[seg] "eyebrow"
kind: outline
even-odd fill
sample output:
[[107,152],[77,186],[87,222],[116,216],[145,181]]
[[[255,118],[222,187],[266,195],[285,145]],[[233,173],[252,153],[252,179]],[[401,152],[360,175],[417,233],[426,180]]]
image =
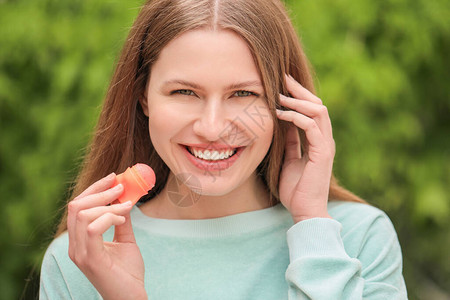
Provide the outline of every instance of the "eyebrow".
[[[246,81],[235,83],[232,84],[226,87],[226,90],[230,90],[242,88],[252,86],[262,87],[262,83],[258,80],[249,80],[251,81]],[[163,85],[175,84],[179,84],[187,86],[196,89],[203,90],[205,89],[201,86],[195,83],[189,81],[178,79],[172,79],[174,80],[169,80],[164,82]]]

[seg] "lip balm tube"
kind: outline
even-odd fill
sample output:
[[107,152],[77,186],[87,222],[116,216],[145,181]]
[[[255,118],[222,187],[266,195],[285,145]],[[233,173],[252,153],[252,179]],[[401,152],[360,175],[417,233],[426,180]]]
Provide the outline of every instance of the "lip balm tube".
[[151,167],[145,164],[139,163],[131,167],[127,168],[126,171],[116,176],[116,179],[114,185],[123,184],[124,190],[120,197],[117,200],[118,202],[123,203],[129,201],[131,201],[133,205],[137,203],[140,198],[146,194],[154,187],[156,179],[155,174]]

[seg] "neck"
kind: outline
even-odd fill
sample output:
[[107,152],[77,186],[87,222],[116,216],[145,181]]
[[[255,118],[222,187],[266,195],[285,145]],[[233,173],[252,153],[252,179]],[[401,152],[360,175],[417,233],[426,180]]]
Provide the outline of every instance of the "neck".
[[270,206],[269,197],[269,192],[259,177],[255,175],[248,179],[249,181],[225,195],[216,196],[206,195],[201,195],[184,185],[179,185],[174,189],[172,183],[178,183],[171,173],[165,188],[156,197],[142,205],[140,208],[143,213],[151,217],[166,219],[204,219],[217,218],[267,208]]

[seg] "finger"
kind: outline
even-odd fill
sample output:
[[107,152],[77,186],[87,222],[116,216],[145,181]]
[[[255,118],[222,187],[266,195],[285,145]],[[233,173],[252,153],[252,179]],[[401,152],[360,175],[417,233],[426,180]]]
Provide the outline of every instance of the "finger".
[[279,119],[286,121],[291,122],[298,127],[304,130],[309,143],[310,147],[317,147],[319,150],[325,143],[323,136],[316,122],[312,119],[306,116],[294,111],[282,111],[277,109],[277,115]]
[[79,195],[72,200],[77,200],[86,196],[92,194],[98,193],[110,188],[113,184],[115,180],[116,176],[116,173],[112,173],[107,176],[101,179],[94,183]]
[[[86,227],[87,228],[91,222],[105,214],[111,213],[116,215],[117,214],[123,214],[128,213],[132,206],[131,202],[120,205],[119,204],[108,206],[99,206],[91,207],[78,211],[75,220],[75,236],[76,240],[75,243],[75,247],[76,251],[84,251],[87,231]],[[79,201],[80,202],[84,201],[84,199]],[[86,198],[91,197],[87,196]],[[104,193],[108,191],[102,192]]]
[[136,242],[134,233],[132,227],[131,218],[129,213],[124,216],[125,218],[125,222],[121,225],[115,227],[114,237],[113,241],[117,242],[130,243],[134,243]]
[[317,123],[321,131],[325,137],[332,139],[332,130],[331,121],[326,106],[317,104],[309,101],[290,98],[280,94],[280,103],[286,107],[294,110],[309,117],[314,119]]
[[322,103],[321,99],[316,96],[304,87],[292,77],[285,74],[285,76],[286,86],[288,91],[294,98],[307,100],[317,104],[322,104]]
[[132,201],[128,201],[123,203],[115,204],[108,206],[100,206],[87,209],[80,211],[77,216],[77,225],[81,225],[85,224],[86,226],[102,215],[107,213],[111,213],[119,215],[123,215],[128,214],[132,207]]
[[123,187],[121,183],[119,185],[102,192],[86,196],[77,200],[72,200],[68,205],[68,217],[67,222],[69,234],[73,233],[72,229],[74,229],[76,224],[76,219],[79,212],[86,209],[98,206],[103,206],[110,203],[119,197],[123,191]]
[[98,206],[103,206],[111,203],[119,197],[123,192],[124,188],[122,184],[118,184],[118,185],[103,191],[85,196],[76,200],[72,200],[69,204],[69,208],[71,206],[79,211],[82,210]]
[[100,193],[89,195],[74,201],[69,202],[68,207],[68,215],[67,222],[69,237],[69,256],[73,255],[78,247],[83,247],[83,244],[79,245],[77,243],[83,243],[84,239],[84,234],[81,234],[85,231],[85,227],[82,227],[79,231],[77,227],[84,225],[80,224],[77,224],[77,219],[80,218],[79,213],[84,210],[95,207],[100,206],[104,206],[118,198],[123,191],[123,186],[120,184],[116,186]]
[[122,225],[125,221],[125,217],[108,212],[102,215],[89,224],[86,229],[86,249],[89,256],[94,257],[103,251],[104,244],[103,243],[103,234],[112,226],[118,226]]
[[285,156],[285,163],[288,163],[293,160],[300,159],[301,157],[301,143],[297,128],[293,124],[289,124],[289,126],[286,135]]

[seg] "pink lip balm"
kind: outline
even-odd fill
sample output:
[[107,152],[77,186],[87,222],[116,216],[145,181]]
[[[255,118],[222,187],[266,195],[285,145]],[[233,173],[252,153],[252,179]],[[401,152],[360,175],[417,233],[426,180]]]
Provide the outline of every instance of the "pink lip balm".
[[139,163],[132,167],[127,168],[126,171],[116,176],[116,179],[114,185],[123,184],[124,190],[120,197],[117,200],[121,203],[131,201],[133,205],[137,203],[138,200],[150,190],[154,187],[156,179],[155,174],[152,168],[145,164]]

